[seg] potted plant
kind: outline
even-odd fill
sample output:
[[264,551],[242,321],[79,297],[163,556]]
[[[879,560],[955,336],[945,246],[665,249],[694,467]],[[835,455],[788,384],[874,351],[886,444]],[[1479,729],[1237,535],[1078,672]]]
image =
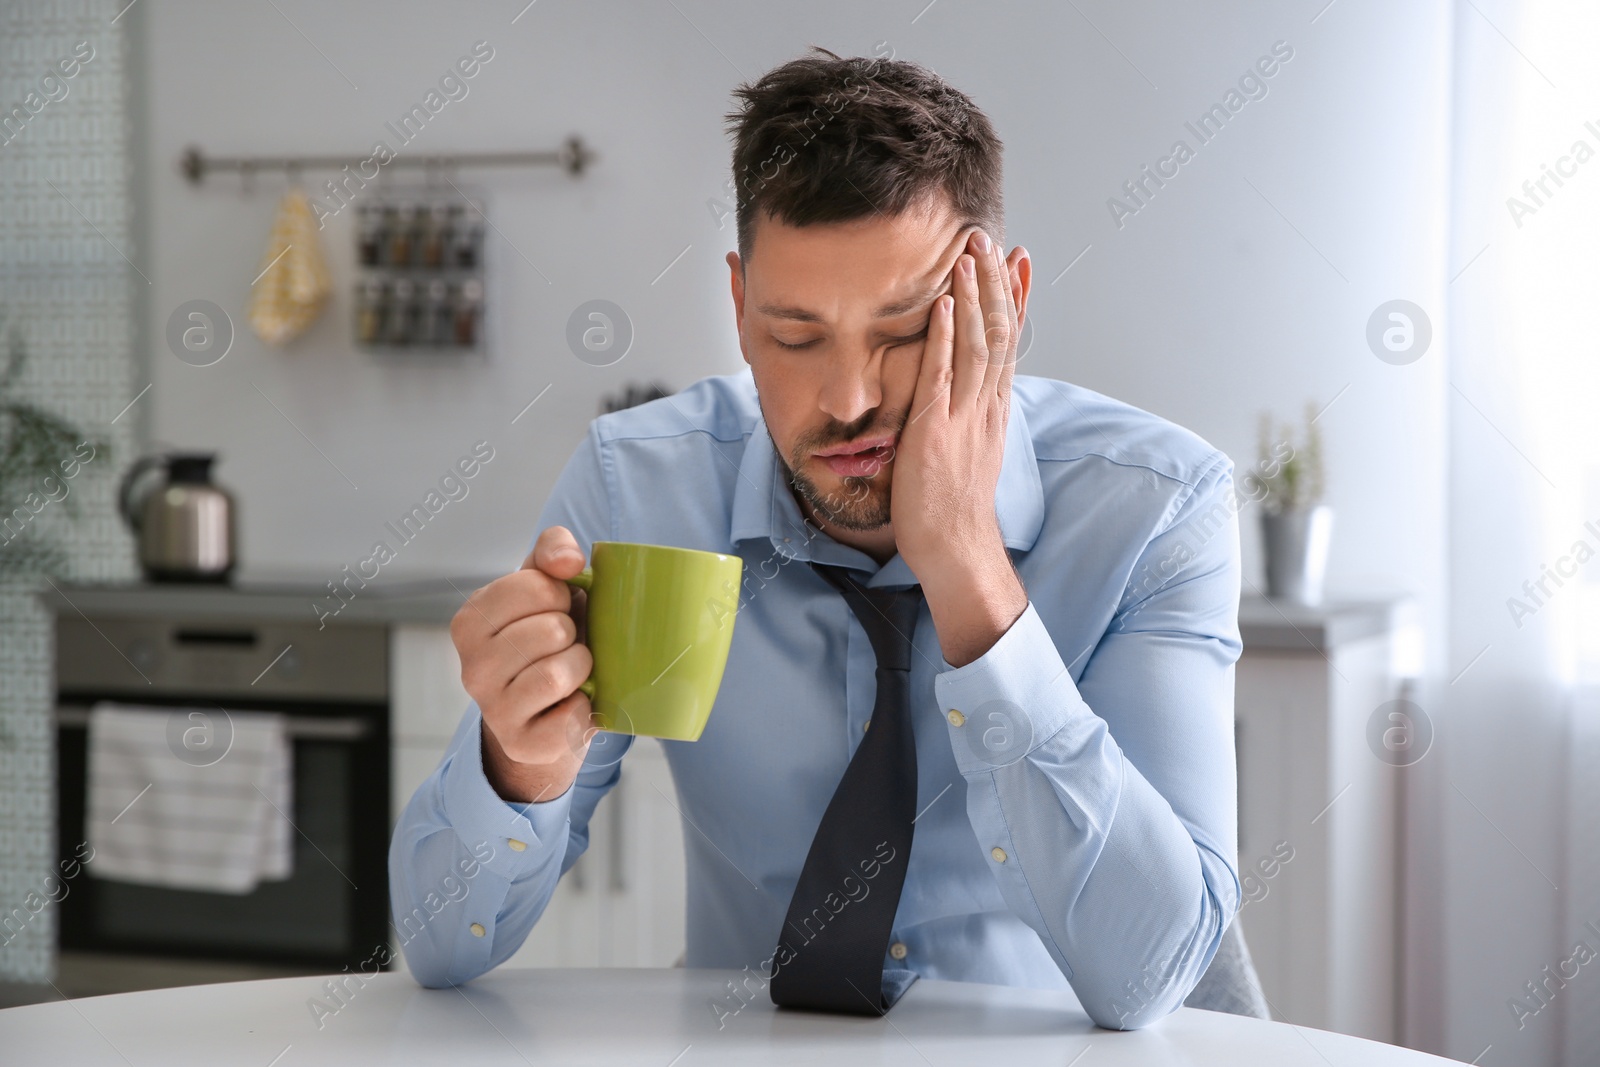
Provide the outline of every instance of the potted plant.
[[1321,603],[1333,518],[1332,508],[1322,503],[1324,480],[1320,431],[1316,424],[1316,406],[1308,402],[1305,412],[1305,436],[1297,446],[1293,439],[1293,427],[1284,422],[1275,429],[1270,413],[1261,414],[1259,445],[1260,464],[1246,478],[1262,505],[1261,526],[1265,559],[1268,596],[1313,608]]
[[110,444],[101,440],[89,441],[78,428],[25,399],[19,386],[28,357],[18,325],[3,318],[5,354],[0,372],[0,581],[27,580],[41,574],[64,575],[68,561],[59,539],[42,532],[37,516],[59,502],[63,513],[75,521],[79,503],[72,493],[70,480],[90,458],[99,458],[104,465],[110,458]]

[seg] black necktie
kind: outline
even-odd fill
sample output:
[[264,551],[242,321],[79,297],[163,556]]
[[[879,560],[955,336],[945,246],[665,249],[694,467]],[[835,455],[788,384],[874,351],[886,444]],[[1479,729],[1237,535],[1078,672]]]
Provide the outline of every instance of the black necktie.
[[860,1015],[883,1015],[916,979],[915,971],[885,968],[884,962],[911,852],[917,790],[917,765],[909,708],[912,635],[923,596],[919,587],[894,590],[862,588],[845,569],[812,564],[813,568],[841,593],[867,633],[876,657],[877,692],[870,723],[824,813],[801,872],[781,933],[770,991],[776,1005]]

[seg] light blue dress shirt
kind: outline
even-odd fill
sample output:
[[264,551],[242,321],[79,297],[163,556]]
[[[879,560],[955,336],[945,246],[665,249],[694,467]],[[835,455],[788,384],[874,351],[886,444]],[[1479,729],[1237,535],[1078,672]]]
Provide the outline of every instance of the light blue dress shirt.
[[[907,949],[884,963],[931,978],[1074,990],[1087,1013],[1103,1027],[1138,1028],[1178,1007],[1205,971],[1238,907],[1233,691],[1240,570],[1232,461],[1195,435],[1149,413],[1068,383],[1016,376],[995,506],[1004,541],[1030,598],[1026,611],[982,658],[958,669],[945,662],[925,604],[914,634],[911,713],[919,767],[916,832],[891,939]],[[724,681],[700,741],[664,743],[685,827],[688,891],[686,964],[767,974],[812,835],[865,729],[875,698],[875,655],[845,602],[805,561],[853,567],[874,587],[916,581],[898,555],[882,565],[804,523],[745,373],[705,379],[671,397],[598,418],[561,475],[534,531],[564,524],[586,550],[596,540],[637,541],[732,553],[744,558],[745,578]],[[411,972],[426,986],[466,983],[512,956],[540,916],[558,881],[588,846],[588,821],[625,766],[632,737],[598,733],[574,786],[558,799],[526,806],[502,800],[482,773],[479,708],[471,703],[436,772],[414,793],[395,830],[389,857],[393,913]]]

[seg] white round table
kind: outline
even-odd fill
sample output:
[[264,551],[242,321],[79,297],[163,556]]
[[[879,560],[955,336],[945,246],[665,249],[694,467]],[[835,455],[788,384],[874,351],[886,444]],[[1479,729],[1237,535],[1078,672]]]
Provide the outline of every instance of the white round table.
[[1416,1067],[1453,1061],[1329,1032],[1184,1008],[1144,1031],[1114,1032],[1094,1027],[1070,993],[919,979],[887,1017],[844,1017],[775,1009],[764,988],[737,1011],[726,986],[740,972],[678,969],[500,969],[457,989],[423,989],[405,972],[346,980],[346,991],[335,999],[323,978],[297,978],[185,987],[41,1004],[0,1011],[0,1058],[6,1065],[242,1065],[272,1067],[337,1064],[607,1065],[663,1067],[821,1063],[939,1067],[976,1064],[1066,1067],[1249,1065],[1328,1067]]

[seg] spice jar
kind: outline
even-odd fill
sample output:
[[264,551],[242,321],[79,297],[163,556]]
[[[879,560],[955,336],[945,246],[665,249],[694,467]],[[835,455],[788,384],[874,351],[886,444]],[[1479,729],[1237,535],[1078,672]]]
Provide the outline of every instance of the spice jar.
[[[437,270],[445,265],[449,228],[446,211],[443,205],[435,205],[427,210],[426,222],[422,229],[421,250],[421,262],[424,267]],[[419,207],[419,218],[423,215]]]
[[383,218],[378,205],[364,204],[358,210],[358,248],[359,260],[362,266],[373,267],[380,265],[382,257]]
[[388,343],[398,345],[408,344],[412,339],[412,308],[415,284],[406,278],[394,281],[385,317],[385,335]]
[[409,205],[389,206],[385,211],[385,226],[388,243],[387,263],[392,266],[410,266],[412,254],[411,210]]
[[365,344],[373,344],[380,341],[382,334],[382,303],[383,299],[382,284],[375,281],[369,281],[358,286],[356,306],[356,333],[358,342]]
[[482,284],[477,278],[469,278],[461,283],[454,311],[454,342],[458,347],[476,347],[483,290]]
[[427,284],[427,296],[420,333],[420,338],[430,345],[448,345],[451,341],[453,323],[451,295],[446,282],[441,279],[434,279]]
[[472,269],[477,267],[480,259],[483,234],[482,217],[475,214],[469,216],[463,211],[459,219],[455,221],[452,227],[452,264],[461,268]]

